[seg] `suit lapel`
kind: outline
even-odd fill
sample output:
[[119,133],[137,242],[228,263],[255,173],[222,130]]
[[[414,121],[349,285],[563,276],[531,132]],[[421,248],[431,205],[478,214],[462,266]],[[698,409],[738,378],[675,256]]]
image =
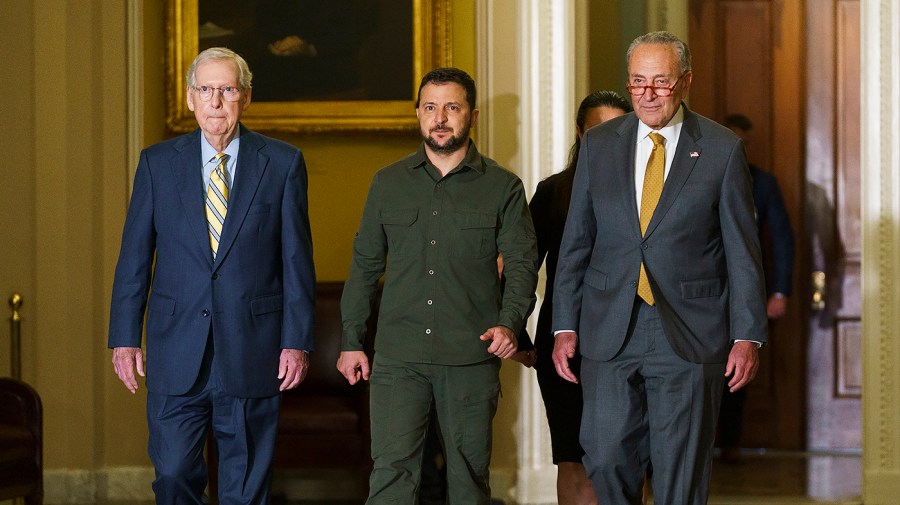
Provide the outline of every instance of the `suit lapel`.
[[698,122],[695,117],[685,106],[683,123],[681,132],[669,173],[666,178],[660,198],[647,229],[645,237],[650,235],[658,225],[672,206],[696,164],[702,150],[698,143],[701,136]]
[[205,255],[212,266],[212,259],[205,210],[205,202],[203,196],[203,177],[200,169],[202,165],[200,143],[201,130],[197,129],[192,135],[183,137],[184,141],[175,146],[177,153],[171,162],[171,166],[176,187],[182,204],[184,208],[184,217],[188,223],[198,247],[205,251]]
[[633,234],[637,237],[641,236],[638,210],[635,195],[635,168],[636,142],[638,119],[632,112],[629,118],[622,123],[617,129],[617,133],[626,145],[626,149],[613,150],[613,167],[617,170],[619,183],[624,187],[622,191],[616,192],[626,197],[623,203],[625,215],[632,215],[635,219],[628,220]]
[[235,240],[254,198],[268,162],[268,157],[260,152],[265,143],[261,136],[250,131],[241,126],[240,135],[240,147],[237,160],[238,166],[233,186],[234,188],[229,195],[228,211],[223,228],[217,256],[216,267],[224,260]]

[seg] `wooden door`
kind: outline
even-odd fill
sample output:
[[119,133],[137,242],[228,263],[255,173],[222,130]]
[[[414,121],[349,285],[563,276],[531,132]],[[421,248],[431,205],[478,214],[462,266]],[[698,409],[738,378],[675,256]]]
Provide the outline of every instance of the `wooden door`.
[[860,0],[808,0],[807,16],[810,42],[806,61],[808,78],[807,161],[807,242],[811,261],[803,273],[809,279],[816,278],[818,303],[809,320],[808,369],[808,442],[810,449],[861,449],[861,385],[862,381],[860,263],[861,254],[860,183]]
[[803,122],[805,90],[803,61],[805,37],[802,4],[795,0],[691,0],[689,15],[689,44],[692,50],[694,75],[689,104],[692,109],[719,122],[728,114],[740,113],[749,117],[753,123],[748,144],[748,155],[751,162],[773,173],[778,180],[795,235],[794,292],[789,299],[787,315],[770,325],[769,344],[761,349],[761,368],[758,377],[749,387],[741,446],[786,449],[802,449],[806,442],[806,345],[809,314],[805,277],[807,256],[804,246],[804,197]]
[[745,413],[744,446],[788,449],[855,450],[861,446],[860,201],[859,133],[860,129],[860,61],[859,0],[692,0],[690,4],[690,43],[694,56],[694,77],[690,100],[693,109],[720,121],[728,113],[745,113],[754,123],[748,148],[750,160],[777,175],[793,225],[797,245],[794,269],[794,290],[787,317],[771,325],[770,344],[763,349],[761,374],[751,386]]

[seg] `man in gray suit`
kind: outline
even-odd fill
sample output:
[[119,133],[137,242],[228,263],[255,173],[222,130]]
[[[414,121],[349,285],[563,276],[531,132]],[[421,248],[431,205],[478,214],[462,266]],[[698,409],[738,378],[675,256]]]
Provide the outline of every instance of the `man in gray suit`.
[[682,102],[688,93],[692,78],[689,48],[667,31],[638,36],[628,49],[628,87],[635,111],[587,131],[583,139],[555,283],[554,325],[556,337],[553,358],[558,374],[569,381],[578,382],[568,365],[577,345],[581,347],[584,400],[581,442],[586,452],[584,462],[600,503],[608,505],[640,504],[643,476],[651,467],[654,501],[665,505],[706,504],[715,427],[725,380],[732,392],[743,387],[757,374],[759,346],[766,340],[765,293],[750,181],[743,145],[733,132],[687,109]]

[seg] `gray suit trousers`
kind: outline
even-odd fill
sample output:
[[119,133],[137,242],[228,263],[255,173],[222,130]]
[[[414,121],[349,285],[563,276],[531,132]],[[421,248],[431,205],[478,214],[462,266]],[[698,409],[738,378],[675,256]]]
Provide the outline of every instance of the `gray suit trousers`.
[[686,361],[675,353],[664,334],[656,307],[637,300],[633,309],[626,340],[618,354],[607,362],[583,358],[581,375],[584,397],[584,406],[580,439],[586,452],[584,462],[599,502],[605,505],[636,505],[641,503],[642,480],[651,467],[654,503],[668,505],[704,505],[707,501],[715,430],[723,388],[725,363],[698,364]]

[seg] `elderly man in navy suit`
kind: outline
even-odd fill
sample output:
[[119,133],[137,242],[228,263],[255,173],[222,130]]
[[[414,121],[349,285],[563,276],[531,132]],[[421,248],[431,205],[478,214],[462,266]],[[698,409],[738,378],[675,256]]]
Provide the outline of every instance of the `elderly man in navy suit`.
[[315,282],[308,215],[307,176],[303,156],[297,148],[247,130],[238,122],[251,101],[251,73],[244,59],[226,48],[210,48],[198,55],[187,72],[187,102],[199,124],[198,130],[146,148],[140,156],[114,280],[108,341],[116,375],[133,394],[138,388],[135,372],[143,377],[142,331],[146,311],[146,374],[149,453],[157,474],[152,486],[159,504],[201,504],[208,477],[202,449],[208,428],[212,428],[219,454],[219,499],[222,504],[267,504],[281,391],[296,387],[305,377],[308,366],[307,352],[312,350]]
[[654,32],[637,38],[628,49],[628,85],[635,111],[592,128],[584,136],[559,258],[553,309],[556,339],[552,358],[560,376],[577,382],[568,365],[578,343],[581,352],[584,407],[580,441],[586,452],[584,462],[599,502],[608,505],[639,505],[644,475],[651,466],[654,503],[700,505],[707,502],[713,441],[724,381],[732,392],[741,388],[756,376],[759,346],[767,339],[764,284],[749,175],[743,145],[732,131],[690,111],[684,104],[692,79],[690,51],[684,43],[669,32]]

